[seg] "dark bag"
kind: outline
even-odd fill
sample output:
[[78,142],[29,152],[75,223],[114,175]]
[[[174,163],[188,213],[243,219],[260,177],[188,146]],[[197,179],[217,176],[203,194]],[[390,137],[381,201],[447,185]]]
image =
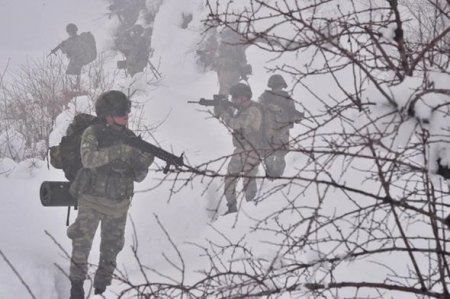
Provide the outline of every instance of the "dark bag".
[[441,161],[440,157],[437,161],[438,165],[438,169],[437,173],[446,179],[450,179],[450,170],[447,166],[443,165],[441,165]]
[[86,128],[95,123],[96,117],[89,114],[81,113],[76,115],[66,131],[66,135],[62,137],[60,144],[50,148],[50,163],[56,168],[63,169],[66,178],[70,181],[74,180],[78,170],[82,168],[80,149],[81,141],[81,136]]
[[90,32],[84,32],[79,35],[79,45],[82,55],[80,55],[80,64],[82,65],[86,65],[90,63],[96,59],[97,55],[96,44],[95,39],[92,33]]

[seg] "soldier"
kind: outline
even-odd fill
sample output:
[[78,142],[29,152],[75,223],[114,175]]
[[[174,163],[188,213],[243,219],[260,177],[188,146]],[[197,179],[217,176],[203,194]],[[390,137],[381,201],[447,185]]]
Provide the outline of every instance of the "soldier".
[[66,55],[69,60],[69,63],[66,70],[66,75],[72,75],[76,76],[76,82],[74,85],[75,88],[80,89],[80,80],[81,70],[83,66],[91,62],[95,59],[97,55],[95,41],[93,35],[89,32],[82,33],[78,36],[78,29],[76,25],[70,22],[66,27],[66,31],[69,36],[69,38],[61,42],[58,46],[51,50],[50,54],[55,54],[59,50]]
[[78,29],[76,25],[70,22],[66,27],[66,31],[70,37],[63,41],[56,47],[51,51],[51,54],[55,54],[57,50],[61,50],[67,57],[69,59],[69,63],[66,70],[66,75],[73,75],[77,76],[76,79],[76,87],[79,88],[80,86],[80,78],[81,70],[83,65],[82,60],[83,60],[82,53],[83,52],[80,48],[79,37],[77,33]]
[[127,215],[133,193],[133,181],[139,182],[144,179],[154,158],[151,154],[146,153],[122,143],[124,137],[136,136],[133,132],[127,128],[131,102],[121,91],[111,90],[100,95],[95,104],[95,109],[99,121],[86,129],[81,138],[81,157],[83,168],[79,170],[74,181],[71,186],[70,192],[78,201],[78,214],[76,220],[67,230],[67,235],[72,241],[72,255],[70,269],[71,291],[70,299],[84,299],[83,283],[86,276],[88,264],[88,258],[94,236],[100,221],[101,227],[100,257],[94,280],[95,294],[102,294],[111,282],[113,273],[115,269],[117,256],[124,246],[124,234]]
[[216,65],[215,65],[217,72],[219,84],[219,94],[225,95],[229,94],[230,87],[238,83],[242,79],[247,81],[247,75],[251,74],[251,66],[247,62],[245,51],[248,45],[243,45],[239,35],[230,28],[227,28],[222,31],[220,36],[221,38],[218,48],[218,56],[216,59]]
[[137,73],[143,71],[145,67],[149,62],[150,50],[150,40],[147,41],[144,35],[144,28],[140,25],[134,25],[131,31],[130,40],[129,51],[127,56],[126,54],[126,60],[127,70],[132,77]]
[[118,61],[118,68],[125,68],[132,77],[137,73],[142,72],[149,62],[150,54],[150,44],[152,31],[151,27],[144,30],[143,26],[136,24],[129,30],[123,32],[117,37],[116,42],[117,47],[124,55],[126,59],[125,61]]
[[283,90],[287,85],[284,79],[281,75],[275,74],[270,77],[267,86],[272,90],[267,90],[259,97],[258,101],[265,109],[265,139],[267,149],[264,160],[265,163],[267,176],[270,178],[280,177],[283,173],[286,166],[285,157],[289,149],[289,131],[293,126],[293,124],[299,122],[304,116],[304,114],[296,110],[294,101],[287,92]]
[[252,96],[252,92],[249,86],[242,83],[238,83],[230,88],[230,92],[232,99],[237,111],[233,111],[231,107],[227,108],[220,106],[216,106],[214,110],[215,115],[221,119],[232,131],[234,150],[231,159],[228,165],[227,175],[225,179],[225,195],[227,202],[228,209],[226,214],[237,212],[236,193],[236,184],[241,175],[243,178],[243,187],[247,201],[252,201],[257,193],[257,185],[254,177],[257,173],[260,162],[260,157],[258,151],[261,141],[261,135],[262,113],[261,108],[258,104],[251,100]]

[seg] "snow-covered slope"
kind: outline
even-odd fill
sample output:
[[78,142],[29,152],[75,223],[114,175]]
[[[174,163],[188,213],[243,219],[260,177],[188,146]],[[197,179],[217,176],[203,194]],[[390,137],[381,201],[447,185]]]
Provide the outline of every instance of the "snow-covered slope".
[[[224,242],[223,235],[232,240],[239,240],[245,236],[245,245],[257,256],[272,266],[282,264],[282,260],[273,261],[277,256],[276,248],[267,242],[283,242],[281,237],[270,231],[254,231],[253,226],[287,204],[284,192],[297,193],[295,188],[273,194],[258,204],[243,202],[237,215],[229,215],[212,222],[210,209],[220,206],[219,214],[223,211],[222,180],[196,177],[192,180],[173,182],[174,175],[165,176],[159,171],[161,164],[158,160],[143,183],[137,184],[128,222],[125,247],[119,256],[118,269],[126,271],[132,280],[140,282],[143,278],[130,246],[137,245],[133,236],[137,236],[139,257],[142,264],[168,275],[177,276],[178,272],[168,263],[163,254],[176,260],[177,254],[166,233],[182,253],[189,275],[187,280],[194,281],[198,275],[194,270],[202,269],[209,262],[191,242],[205,247],[211,242]],[[202,1],[165,0],[156,17],[152,42],[154,50],[152,62],[160,67],[163,78],[154,84],[148,85],[150,73],[136,76],[133,80],[122,76],[116,83],[115,88],[124,89],[130,86],[139,90],[133,101],[144,106],[142,117],[147,124],[160,124],[153,136],[160,146],[177,154],[184,153],[189,164],[195,166],[231,153],[232,149],[231,138],[224,127],[203,108],[186,102],[212,96],[219,89],[215,72],[202,73],[195,63],[195,44],[199,41],[203,16]],[[0,161],[0,189],[2,194],[0,216],[0,227],[4,228],[0,236],[0,298],[28,298],[29,292],[14,273],[18,272],[36,298],[56,299],[68,297],[69,284],[63,273],[68,271],[69,261],[65,252],[70,254],[71,244],[65,234],[66,208],[45,208],[40,205],[38,194],[41,182],[47,180],[64,180],[62,172],[48,166],[46,161],[27,160],[17,164],[5,159]],[[268,77],[265,67],[273,65],[272,56],[255,47],[247,49],[248,62],[254,67],[250,81],[254,95],[258,96],[265,88]],[[58,118],[49,144],[57,144],[74,113],[91,109],[86,97],[77,97]],[[104,6],[96,2],[95,10],[99,17],[95,32],[101,49],[108,49],[110,40],[108,35],[115,26],[114,21],[102,16]],[[306,78],[303,83],[316,92],[317,96],[326,97],[331,93],[338,99],[341,93],[327,76]],[[364,271],[368,263],[348,268],[347,277],[378,281],[383,279],[386,271],[371,264],[371,272]],[[298,168],[304,165],[309,157],[298,152],[292,152],[287,156],[288,164],[287,175],[295,174]],[[312,96],[299,86],[293,96],[312,113],[319,108]],[[394,90],[399,103],[405,103],[416,83],[412,80]],[[315,206],[315,193],[310,190],[297,196],[298,202],[307,209]],[[321,252],[305,252],[298,259],[307,262],[315,261],[320,253],[331,251],[337,258],[347,252],[333,252],[331,248],[321,248]],[[284,219],[269,219],[266,225],[295,222],[299,216],[295,213],[284,212]],[[287,55],[275,63],[300,64],[308,59],[308,52],[301,57]],[[186,30],[179,27],[181,12],[194,12],[194,19]],[[360,185],[366,180],[357,169],[348,172],[349,184]],[[406,145],[414,126],[406,124],[403,132],[397,141],[399,147]],[[340,203],[332,201],[322,209],[323,216],[339,212]],[[90,261],[96,265],[98,258],[98,235],[91,251]],[[123,286],[115,282],[105,295],[113,299]],[[272,190],[276,183],[261,179],[260,192]],[[363,126],[367,120],[364,116],[354,114],[356,126]],[[403,258],[393,255],[382,259],[398,263]],[[377,91],[369,88],[366,95],[377,99]],[[292,132],[296,136],[306,128],[298,125]],[[365,182],[367,190],[376,189],[379,185]],[[115,66],[114,54],[109,53],[111,67]],[[427,107],[418,108],[418,112],[427,115]],[[363,196],[354,198],[365,206]],[[443,121],[431,124],[441,129]],[[90,2],[83,1],[79,6],[91,6]],[[341,170],[336,168],[328,171],[338,174]],[[436,82],[443,82],[448,78],[437,78]],[[297,230],[294,236],[301,236],[302,230]],[[336,123],[336,131],[341,130],[340,124]],[[71,222],[76,217],[72,211]],[[370,168],[362,163],[361,168]]]

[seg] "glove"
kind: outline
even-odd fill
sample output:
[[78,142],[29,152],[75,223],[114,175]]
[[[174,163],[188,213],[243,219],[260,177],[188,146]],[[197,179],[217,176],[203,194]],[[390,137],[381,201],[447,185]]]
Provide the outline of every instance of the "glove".
[[145,152],[140,152],[139,155],[139,162],[146,168],[147,168],[151,165],[154,160],[154,156],[152,154]]
[[305,118],[305,114],[303,112],[299,112],[295,114],[294,119],[294,123],[298,124],[302,122],[301,121]]
[[133,147],[130,146],[126,144],[120,144],[119,146],[118,144],[119,150],[119,158],[126,161],[127,160],[131,157],[136,154],[137,150]]
[[217,105],[216,107],[215,105],[213,110],[216,117],[220,117],[221,115],[225,113],[226,110],[224,106],[222,105]]
[[109,159],[111,162],[118,159],[125,161],[128,161],[131,156],[136,153],[136,149],[128,145],[124,144],[117,144],[119,145],[114,145],[107,148],[107,152]]
[[154,157],[152,154],[135,149],[135,154],[129,157],[127,162],[128,162],[131,167],[136,170],[148,169],[148,168],[152,163],[154,161]]

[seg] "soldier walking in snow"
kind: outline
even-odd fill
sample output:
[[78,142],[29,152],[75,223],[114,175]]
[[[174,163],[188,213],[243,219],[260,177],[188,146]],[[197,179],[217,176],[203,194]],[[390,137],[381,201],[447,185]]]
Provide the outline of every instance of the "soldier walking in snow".
[[131,76],[134,76],[135,74],[143,71],[149,62],[150,54],[150,46],[151,28],[148,28],[146,36],[144,30],[143,26],[138,24],[133,26],[131,30],[124,32],[121,37],[116,40],[119,49],[125,56],[126,60],[118,64],[119,68],[125,68]]
[[83,283],[86,277],[88,266],[88,258],[94,236],[100,221],[101,229],[100,258],[94,280],[95,294],[102,294],[111,282],[113,273],[115,269],[117,256],[124,246],[124,234],[128,211],[133,193],[133,181],[140,182],[147,176],[148,168],[154,159],[153,155],[141,151],[123,143],[123,138],[136,136],[133,132],[127,128],[131,102],[122,92],[113,90],[100,95],[96,102],[95,109],[99,121],[86,129],[81,138],[81,157],[83,168],[79,170],[74,181],[71,186],[70,192],[78,201],[79,210],[76,220],[67,230],[67,235],[72,241],[73,246],[70,270],[71,290],[70,299],[84,299]]
[[232,131],[234,150],[230,161],[228,165],[227,175],[225,179],[225,195],[228,207],[227,214],[232,213],[237,211],[236,192],[236,187],[239,177],[243,177],[243,187],[247,201],[252,201],[256,195],[257,191],[257,186],[255,178],[260,162],[260,157],[258,152],[261,142],[261,134],[262,114],[261,109],[258,104],[251,100],[252,96],[252,92],[249,86],[243,83],[239,83],[231,87],[229,91],[232,97],[232,101],[236,109],[230,107],[216,106],[214,110],[215,115],[221,119]]
[[296,110],[294,101],[287,92],[283,90],[287,85],[284,79],[281,75],[275,74],[270,77],[267,85],[270,89],[263,92],[257,101],[264,107],[265,113],[265,143],[266,151],[264,159],[267,176],[271,178],[280,177],[283,173],[286,166],[285,157],[289,149],[289,131],[293,126],[293,124],[299,122],[304,116],[304,114]]
[[95,40],[93,36],[90,32],[84,32],[78,36],[78,28],[74,23],[69,23],[66,27],[66,31],[69,36],[69,38],[61,42],[58,46],[51,50],[50,54],[55,54],[59,50],[66,55],[69,60],[69,63],[66,70],[66,75],[72,75],[76,76],[76,82],[74,87],[80,90],[80,80],[81,70],[83,66],[91,62],[95,59],[97,54],[96,49]]
[[218,55],[216,59],[215,65],[217,72],[219,84],[219,94],[228,95],[231,87],[240,82],[240,79],[247,80],[247,75],[251,74],[251,66],[247,62],[245,51],[248,45],[243,45],[239,35],[230,28],[225,28],[220,35],[221,39],[218,48]]

